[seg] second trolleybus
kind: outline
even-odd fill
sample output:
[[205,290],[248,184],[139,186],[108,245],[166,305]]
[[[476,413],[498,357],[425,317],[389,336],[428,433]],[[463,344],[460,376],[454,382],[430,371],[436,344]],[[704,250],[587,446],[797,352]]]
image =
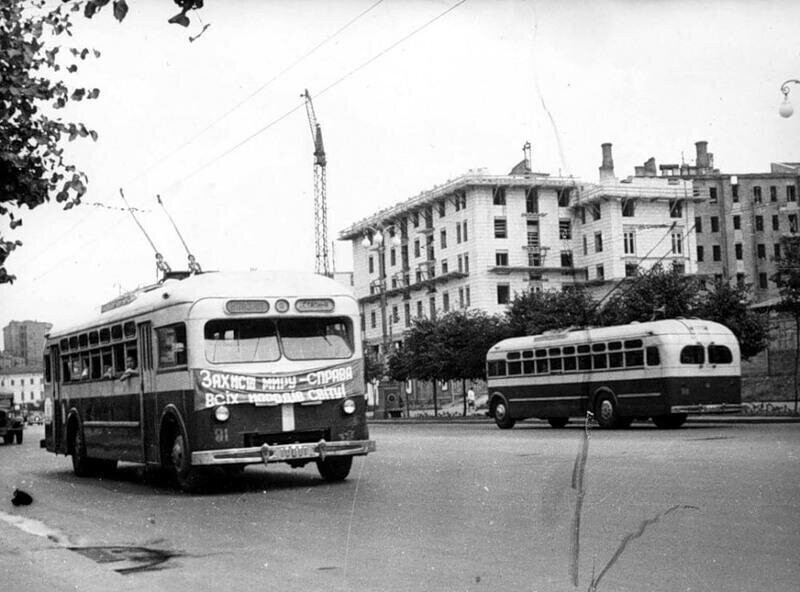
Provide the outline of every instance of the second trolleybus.
[[506,339],[493,346],[487,354],[487,372],[490,414],[501,429],[512,428],[516,421],[528,418],[546,419],[554,427],[564,427],[570,418],[591,412],[601,427],[610,428],[628,427],[634,419],[651,419],[660,428],[676,428],[682,425],[691,413],[737,413],[741,411],[740,351],[737,339],[727,327],[714,322],[696,319],[671,319],[617,326],[571,330]]

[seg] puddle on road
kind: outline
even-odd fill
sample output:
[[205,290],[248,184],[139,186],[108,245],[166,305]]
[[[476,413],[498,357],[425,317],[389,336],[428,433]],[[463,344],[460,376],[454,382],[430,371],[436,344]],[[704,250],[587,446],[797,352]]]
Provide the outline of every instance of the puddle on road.
[[180,552],[137,546],[114,545],[92,546],[81,545],[64,533],[38,520],[0,511],[0,519],[27,533],[46,538],[60,546],[82,555],[100,564],[108,564],[115,571],[121,574],[129,574],[162,569],[170,558],[182,556]]

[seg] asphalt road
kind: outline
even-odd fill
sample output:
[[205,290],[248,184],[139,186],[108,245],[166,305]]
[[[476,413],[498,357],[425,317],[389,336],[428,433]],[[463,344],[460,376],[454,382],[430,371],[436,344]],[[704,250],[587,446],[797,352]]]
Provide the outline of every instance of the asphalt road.
[[[570,483],[584,431],[578,426],[556,431],[539,422],[526,422],[507,432],[488,424],[372,425],[379,452],[356,461],[348,482],[334,485],[323,484],[312,465],[304,469],[250,467],[242,476],[203,494],[181,494],[135,465],[123,465],[113,478],[79,479],[72,474],[69,460],[38,449],[41,428],[28,429],[24,445],[0,446],[0,580],[16,590],[295,590],[510,591],[589,590],[593,579],[599,591],[684,590],[797,590],[800,579],[800,425],[689,425],[677,431],[660,431],[647,424],[624,431],[591,431],[585,466],[578,549],[574,548],[576,493]],[[33,494],[33,505],[14,507],[9,500],[14,486]]]

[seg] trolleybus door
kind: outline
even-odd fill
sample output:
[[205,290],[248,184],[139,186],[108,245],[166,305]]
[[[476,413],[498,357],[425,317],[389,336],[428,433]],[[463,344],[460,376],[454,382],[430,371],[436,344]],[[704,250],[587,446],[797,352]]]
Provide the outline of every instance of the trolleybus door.
[[60,359],[58,345],[52,345],[48,353],[50,361],[51,372],[52,396],[52,410],[51,437],[54,451],[58,452],[65,451],[66,447],[63,444],[63,423],[65,410],[63,408],[61,392],[62,369],[60,365]]
[[138,323],[138,348],[140,360],[141,384],[139,395],[139,404],[142,450],[145,462],[157,462],[158,458],[157,447],[156,427],[157,423],[156,410],[155,373],[153,359],[152,334],[152,326],[150,321]]

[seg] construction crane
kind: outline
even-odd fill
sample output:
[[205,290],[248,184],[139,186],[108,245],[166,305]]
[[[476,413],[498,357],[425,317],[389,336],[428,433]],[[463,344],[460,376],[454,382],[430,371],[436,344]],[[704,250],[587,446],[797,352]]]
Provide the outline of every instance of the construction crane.
[[314,222],[315,244],[315,273],[327,276],[333,275],[331,266],[327,227],[326,165],[326,157],[323,144],[321,128],[317,121],[311,97],[307,89],[301,95],[304,99],[311,133],[314,144]]

